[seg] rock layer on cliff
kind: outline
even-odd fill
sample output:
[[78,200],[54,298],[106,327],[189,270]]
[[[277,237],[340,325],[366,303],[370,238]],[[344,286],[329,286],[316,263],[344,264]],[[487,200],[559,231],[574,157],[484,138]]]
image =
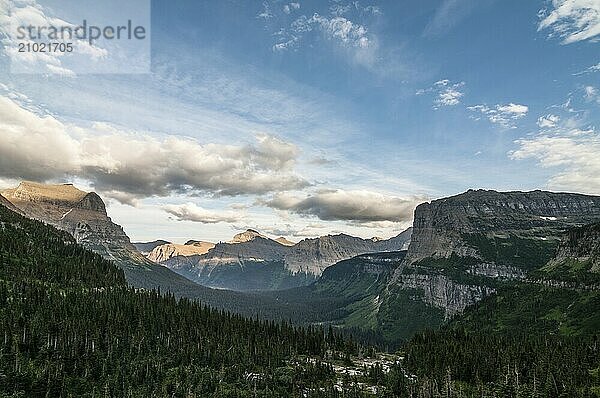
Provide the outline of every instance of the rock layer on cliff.
[[417,292],[418,299],[428,304],[444,310],[447,317],[453,316],[494,291],[494,287],[498,280],[524,280],[528,273],[544,266],[553,256],[566,229],[600,219],[600,197],[587,195],[538,191],[526,192],[500,192],[485,190],[471,190],[462,194],[419,205],[415,211],[412,237],[406,258],[395,273],[391,283],[392,287]]

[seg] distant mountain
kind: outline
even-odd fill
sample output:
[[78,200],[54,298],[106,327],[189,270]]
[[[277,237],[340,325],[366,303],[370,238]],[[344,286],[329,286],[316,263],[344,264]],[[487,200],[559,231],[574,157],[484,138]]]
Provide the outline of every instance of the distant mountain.
[[295,242],[290,241],[284,237],[280,237],[276,239],[275,240],[275,241],[283,245],[288,246],[292,246],[296,244]]
[[409,338],[419,331],[436,328],[449,322],[464,325],[473,331],[482,330],[493,331],[530,330],[547,333],[590,333],[600,328],[598,305],[600,301],[600,197],[565,193],[470,191],[463,194],[417,206],[409,251],[358,255],[326,268],[319,279],[310,286],[265,294],[291,309],[307,308],[306,313],[298,314],[298,321],[356,328],[381,341],[394,344]]
[[[431,327],[461,312],[469,306],[492,294],[507,283],[525,282],[530,279],[553,258],[566,230],[573,227],[600,220],[600,197],[576,194],[538,191],[528,192],[501,192],[482,190],[471,190],[462,194],[419,205],[415,211],[412,237],[405,260],[396,270],[388,286],[385,307],[398,313],[407,313],[417,301],[422,304],[421,315],[428,314]],[[391,317],[384,327],[386,333],[391,334],[402,329],[405,336],[409,336],[412,331],[404,329],[404,320]]]
[[267,237],[261,234],[257,231],[250,229],[247,230],[241,233],[236,234],[231,241],[227,242],[231,244],[243,243],[251,241],[258,237],[265,239],[269,239]]
[[22,211],[20,210],[15,206],[7,199],[2,195],[0,193],[0,205],[1,205],[9,209],[14,212],[19,213],[17,214],[22,214]]
[[134,242],[133,244],[139,252],[146,256],[156,247],[162,245],[172,243],[164,240],[154,240],[156,241],[146,242]]
[[376,248],[381,252],[396,251],[407,250],[411,240],[412,232],[413,228],[411,227],[396,236],[386,240],[373,238],[373,240],[376,244]]
[[406,231],[389,240],[374,241],[370,239],[363,239],[342,234],[303,240],[295,244],[288,241],[283,242],[272,239],[254,230],[248,230],[237,235],[228,243],[219,243],[204,254],[187,255],[173,252],[172,256],[152,257],[159,263],[204,286],[242,291],[255,290],[275,290],[306,285],[316,280],[326,268],[341,260],[351,258],[360,254],[383,251],[398,250],[405,247],[410,237],[410,231]]
[[183,245],[181,244],[168,243],[157,246],[147,255],[147,258],[157,263],[163,262],[173,257],[182,256],[189,257],[189,256],[206,254],[211,249],[215,247],[215,243],[194,241],[191,241]]
[[[312,239],[304,239],[291,248],[284,256],[284,261],[287,269],[294,273],[303,273],[315,275],[321,275],[326,268],[342,260],[354,257],[361,254],[384,251],[390,247],[386,245],[386,241],[379,241],[375,242],[370,239],[364,239],[344,234],[330,235]],[[395,250],[399,250],[404,243],[399,243]]]
[[69,233],[81,245],[113,261],[124,270],[128,283],[139,288],[160,288],[164,291],[170,291],[176,294],[197,297],[206,295],[205,289],[172,271],[145,258],[130,241],[122,227],[116,224],[108,217],[104,203],[95,192],[87,193],[76,188],[71,184],[43,184],[31,182],[22,182],[19,186],[2,192],[3,197],[27,217],[44,222]]

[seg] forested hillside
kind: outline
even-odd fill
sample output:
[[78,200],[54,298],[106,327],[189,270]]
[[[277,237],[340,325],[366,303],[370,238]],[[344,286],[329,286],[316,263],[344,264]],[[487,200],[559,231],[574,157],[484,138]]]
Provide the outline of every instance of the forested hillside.
[[67,233],[25,218],[0,205],[0,396],[48,397],[85,396],[124,396],[133,397],[164,396],[294,396],[309,388],[323,387],[323,395],[331,390],[332,368],[317,360],[301,364],[289,361],[301,354],[322,358],[329,349],[348,353],[356,349],[352,342],[314,328],[296,328],[287,324],[253,320],[204,307],[198,303],[151,291],[136,291],[126,285],[123,271],[99,256],[79,247]]

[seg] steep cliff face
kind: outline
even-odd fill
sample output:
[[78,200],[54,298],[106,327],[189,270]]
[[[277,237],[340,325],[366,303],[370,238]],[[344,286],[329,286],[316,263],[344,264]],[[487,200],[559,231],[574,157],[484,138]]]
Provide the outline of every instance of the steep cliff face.
[[320,275],[324,269],[341,260],[355,256],[369,251],[372,241],[366,241],[346,235],[337,235],[335,236],[325,236],[313,239],[305,239],[300,242],[290,251],[285,256],[285,263],[287,268],[293,273],[308,273]]
[[556,255],[542,270],[555,279],[571,281],[576,280],[582,282],[600,282],[600,222],[570,229],[566,234],[565,239],[560,244]]
[[159,263],[165,262],[171,258],[181,256],[188,257],[190,256],[206,254],[210,250],[215,247],[215,243],[195,241],[191,243],[182,245],[180,244],[168,243],[155,247],[147,256],[149,260]]
[[417,291],[415,298],[433,306],[443,309],[446,317],[454,315],[494,291],[499,281],[524,280],[529,273],[544,266],[553,256],[564,232],[567,228],[600,219],[600,197],[574,194],[537,191],[529,192],[502,192],[478,190],[420,205],[416,208],[411,241],[406,258],[395,272],[391,284],[392,288]]
[[22,182],[17,188],[4,191],[3,195],[27,216],[34,219],[40,220],[68,232],[75,238],[77,242],[110,258],[115,255],[114,251],[125,250],[136,251],[121,226],[114,223],[108,216],[104,203],[96,193],[86,193],[69,184],[57,185],[40,184],[31,182]]
[[414,229],[408,254],[407,261],[412,262],[428,257],[449,257],[451,254],[476,257],[482,254],[463,237],[469,234],[520,234],[524,236],[546,238],[550,235],[555,236],[567,227],[583,224],[600,218],[600,197],[566,193],[556,193],[540,191],[526,192],[500,192],[483,190],[471,191],[458,195],[419,205],[415,211]]
[[149,261],[133,246],[121,226],[116,224],[108,217],[104,203],[97,194],[84,192],[69,184],[50,185],[23,181],[18,187],[4,191],[2,195],[25,216],[47,223],[72,235],[79,244],[113,261],[124,270],[128,282],[135,287],[144,288],[157,288],[187,295],[203,294],[199,286],[166,268]]

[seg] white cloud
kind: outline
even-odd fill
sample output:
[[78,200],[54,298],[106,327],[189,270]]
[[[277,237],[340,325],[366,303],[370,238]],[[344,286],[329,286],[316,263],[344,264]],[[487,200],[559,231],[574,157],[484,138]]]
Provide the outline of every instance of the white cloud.
[[37,180],[44,180],[68,174],[78,166],[79,146],[78,142],[66,133],[63,124],[51,116],[41,117],[26,109],[21,107],[11,99],[0,97],[0,174],[6,178],[23,178]]
[[415,73],[413,69],[407,66],[409,54],[406,47],[401,43],[383,46],[379,36],[369,28],[383,13],[378,6],[363,6],[357,1],[335,1],[329,8],[329,13],[323,13],[321,8],[316,3],[311,7],[302,5],[303,14],[294,19],[290,23],[290,15],[297,14],[290,11],[289,15],[285,11],[277,16],[281,24],[273,33],[276,42],[272,45],[272,50],[279,53],[292,52],[297,52],[304,48],[312,50],[319,48],[331,47],[336,56],[340,56],[350,63],[363,68],[380,77],[397,80],[401,80]]
[[551,114],[547,114],[549,115],[542,116],[538,118],[537,124],[540,128],[544,129],[556,127],[557,123],[560,121],[560,117],[556,115]]
[[17,39],[17,28],[21,26],[53,27],[68,27],[75,30],[76,25],[62,19],[49,15],[48,10],[34,0],[28,1],[0,0],[0,42],[4,46],[3,51],[11,57],[11,67],[14,72],[44,72],[68,77],[75,76],[75,72],[64,65],[63,61],[66,54],[60,51],[50,52],[18,52],[18,43],[32,44],[36,42],[48,41],[65,43],[70,42],[75,47],[70,55],[81,55],[95,61],[107,57],[108,53],[106,49],[93,45],[86,41],[75,38],[55,38],[51,40],[43,32],[40,40],[32,40],[28,37],[21,39]]
[[284,13],[289,14],[296,10],[300,9],[300,4],[296,2],[291,2],[293,3],[285,4],[283,7],[283,9]]
[[366,6],[363,10],[367,13],[370,13],[377,16],[380,15],[384,14],[383,13],[380,8],[380,7],[372,5],[368,5],[370,6]]
[[515,141],[519,148],[510,153],[510,157],[515,160],[528,159],[535,159],[542,168],[556,170],[547,183],[551,189],[574,191],[600,195],[600,135],[593,129],[580,129],[576,128],[566,129],[561,127],[552,132],[543,132],[533,137]]
[[90,181],[93,187],[124,203],[134,204],[134,199],[155,196],[167,196],[175,192],[226,195],[260,194],[297,189],[307,186],[307,181],[295,174],[293,169],[299,152],[296,146],[271,135],[262,134],[256,135],[256,144],[236,145],[202,144],[192,139],[169,136],[161,138],[144,133],[122,131],[103,124],[95,124],[90,130],[66,124],[49,115],[39,115],[22,107],[11,99],[0,97],[0,177],[33,179],[39,181],[76,177]]
[[515,128],[515,121],[526,116],[529,110],[528,106],[512,103],[504,105],[498,104],[492,108],[485,105],[478,105],[466,107],[470,111],[483,114],[490,122],[497,124],[505,128]]
[[443,79],[436,82],[430,87],[426,89],[421,89],[416,92],[417,95],[422,95],[428,93],[435,93],[436,97],[434,100],[434,109],[437,109],[442,106],[454,106],[459,104],[465,92],[461,91],[466,82],[462,82],[454,83],[447,79]]
[[257,16],[257,18],[268,20],[274,17],[271,11],[271,9],[269,3],[265,1],[265,2],[262,3],[263,7],[263,9]]
[[550,29],[550,37],[559,37],[564,45],[586,40],[597,41],[600,34],[600,0],[552,0],[552,11],[548,13],[547,10],[540,10],[540,16],[541,20],[538,26],[538,30]]
[[263,204],[276,209],[290,211],[297,214],[307,216],[313,216],[326,221],[342,220],[363,223],[388,221],[393,222],[404,222],[412,219],[414,208],[426,199],[422,197],[412,197],[404,198],[386,195],[376,192],[361,190],[323,190],[304,197],[300,197],[281,193]]
[[581,75],[589,73],[592,73],[600,71],[600,61],[599,63],[591,66],[580,72],[576,73],[573,74],[576,76]]
[[[368,35],[368,31],[366,27],[341,16],[328,17],[315,13],[310,18],[305,15],[300,16],[289,26],[292,33],[292,37],[301,37],[303,34],[317,30],[323,33],[325,37],[340,44],[347,46],[362,48],[368,47],[371,43]],[[286,31],[280,33],[285,36]]]
[[423,33],[426,36],[438,36],[448,32],[460,22],[471,14],[475,8],[483,4],[487,3],[487,0],[470,1],[458,0],[444,0],[436,10],[432,18],[427,25]]
[[243,219],[243,215],[237,212],[221,210],[217,211],[208,210],[198,206],[193,203],[185,203],[187,204],[175,205],[174,204],[161,206],[162,210],[176,217],[180,221],[189,221],[207,224],[214,224],[222,222],[231,223],[238,222]]
[[586,101],[591,102],[595,102],[600,103],[600,94],[598,90],[598,89],[593,86],[587,86],[585,87],[584,88],[584,97]]

